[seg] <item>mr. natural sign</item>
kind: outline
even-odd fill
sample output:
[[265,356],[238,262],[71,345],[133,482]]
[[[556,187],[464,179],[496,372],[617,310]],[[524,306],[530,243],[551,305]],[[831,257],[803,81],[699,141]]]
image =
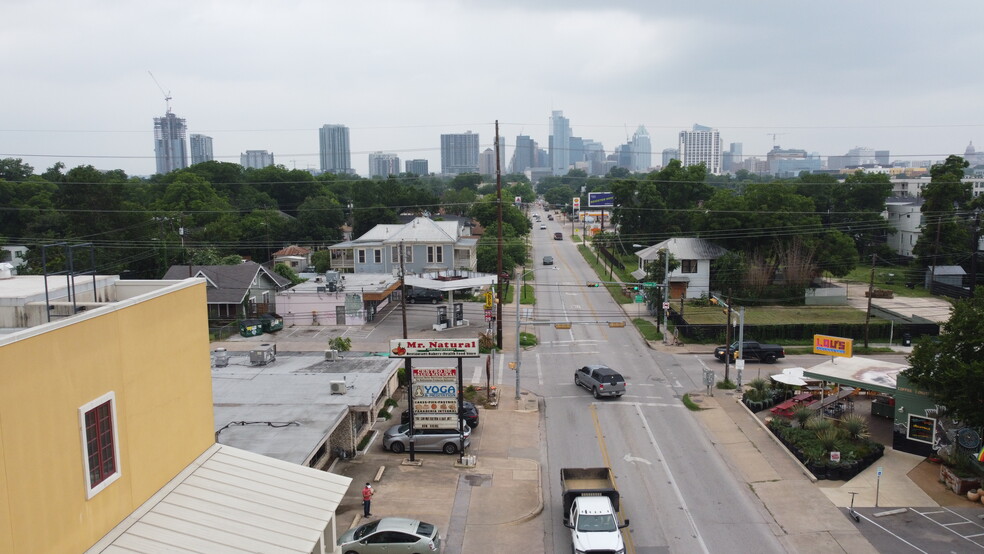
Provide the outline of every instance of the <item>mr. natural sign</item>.
[[403,358],[426,357],[479,357],[479,340],[475,339],[392,339],[391,344],[391,357]]

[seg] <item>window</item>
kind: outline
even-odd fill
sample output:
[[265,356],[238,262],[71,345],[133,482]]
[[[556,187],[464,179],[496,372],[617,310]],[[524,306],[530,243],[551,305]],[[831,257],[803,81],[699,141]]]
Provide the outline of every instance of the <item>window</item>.
[[357,255],[358,263],[363,264],[367,263],[366,262],[366,252],[364,249],[361,249],[357,250]]
[[404,263],[413,263],[413,246],[405,246],[404,259]]
[[698,264],[698,260],[681,260],[681,273],[697,273]]
[[377,264],[382,263],[382,249],[373,249],[374,264],[375,263]]
[[87,498],[91,498],[120,477],[119,461],[119,448],[117,437],[115,402],[115,394],[111,392],[83,406],[79,410],[85,471]]
[[397,246],[392,246],[391,249],[391,263],[396,264],[400,263],[399,254],[399,247]]
[[427,246],[428,259],[428,263],[443,263],[443,246]]

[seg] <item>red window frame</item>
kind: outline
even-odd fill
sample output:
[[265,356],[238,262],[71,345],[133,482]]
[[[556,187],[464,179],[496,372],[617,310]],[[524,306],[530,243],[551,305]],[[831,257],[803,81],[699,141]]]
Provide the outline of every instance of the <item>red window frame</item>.
[[112,399],[107,401],[84,413],[86,447],[86,455],[88,460],[89,482],[90,489],[95,487],[117,472],[117,463],[115,453],[115,443],[113,419]]

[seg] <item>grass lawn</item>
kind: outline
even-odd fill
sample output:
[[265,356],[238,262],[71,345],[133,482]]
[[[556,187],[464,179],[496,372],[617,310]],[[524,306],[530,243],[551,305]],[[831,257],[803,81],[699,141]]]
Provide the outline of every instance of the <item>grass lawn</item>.
[[[923,288],[924,278],[924,270],[901,266],[892,266],[890,267],[876,267],[874,275],[874,287],[878,289],[892,290],[896,296],[907,297],[927,297],[932,296],[929,291]],[[848,282],[848,287],[861,287],[866,289],[871,281],[871,267],[858,266],[847,275],[843,280]],[[914,284],[913,288],[906,287],[907,283]]]

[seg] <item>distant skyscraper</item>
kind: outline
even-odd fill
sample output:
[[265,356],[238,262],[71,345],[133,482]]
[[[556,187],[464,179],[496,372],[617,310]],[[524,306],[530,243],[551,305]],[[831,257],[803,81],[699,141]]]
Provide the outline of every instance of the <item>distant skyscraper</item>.
[[652,148],[650,138],[648,133],[644,126],[640,125],[634,134],[631,142],[633,155],[633,163],[632,170],[638,172],[648,172],[652,165]]
[[550,128],[551,132],[550,136],[549,151],[552,173],[554,176],[567,175],[570,165],[570,139],[572,135],[569,120],[563,116],[563,111],[553,111],[550,121]]
[[212,137],[199,134],[190,134],[191,161],[192,165],[213,160]]
[[479,135],[470,131],[463,134],[441,134],[441,172],[445,175],[455,175],[463,173],[479,173]]
[[633,170],[634,160],[634,154],[631,141],[630,143],[617,146],[615,149],[615,157],[614,161],[616,166],[631,171]]
[[507,165],[506,146],[505,137],[499,135],[499,152],[498,156],[499,168],[500,171],[503,175],[507,173]]
[[717,175],[721,174],[722,152],[722,146],[719,130],[695,124],[692,131],[680,131],[679,136],[679,158],[683,166],[689,166],[704,163],[709,174]]
[[729,150],[722,155],[722,171],[726,173],[732,173],[740,169],[743,161],[743,143],[730,143]]
[[424,159],[415,159],[405,161],[405,169],[406,173],[421,176],[429,175],[428,160]]
[[186,168],[188,164],[187,148],[185,143],[186,135],[186,119],[176,117],[169,109],[164,117],[154,118],[155,153],[157,173],[164,174],[179,169]]
[[536,157],[537,143],[528,136],[524,135],[517,135],[515,147],[511,161],[509,165],[509,173],[523,173],[528,169],[537,165],[535,162]]
[[881,166],[886,167],[890,166],[890,150],[875,150],[875,159],[877,164]]
[[678,149],[671,148],[667,148],[662,151],[662,157],[661,159],[662,163],[662,167],[666,167],[672,159],[680,159],[679,153]]
[[275,164],[273,154],[265,150],[247,150],[245,153],[241,154],[241,165],[245,168],[261,169]]
[[369,178],[381,177],[385,178],[391,175],[399,175],[400,171],[400,160],[398,156],[392,153],[375,152],[369,154]]
[[608,173],[605,165],[606,157],[602,143],[589,139],[585,139],[582,143],[584,151],[585,161],[589,168],[587,171],[589,175],[602,176]]
[[490,175],[494,176],[495,172],[495,151],[491,148],[487,148],[479,154],[479,173],[483,175]]
[[349,139],[349,130],[346,126],[337,124],[325,124],[319,131],[320,153],[320,164],[322,172],[337,174],[349,174],[354,173],[351,162],[351,155]]

